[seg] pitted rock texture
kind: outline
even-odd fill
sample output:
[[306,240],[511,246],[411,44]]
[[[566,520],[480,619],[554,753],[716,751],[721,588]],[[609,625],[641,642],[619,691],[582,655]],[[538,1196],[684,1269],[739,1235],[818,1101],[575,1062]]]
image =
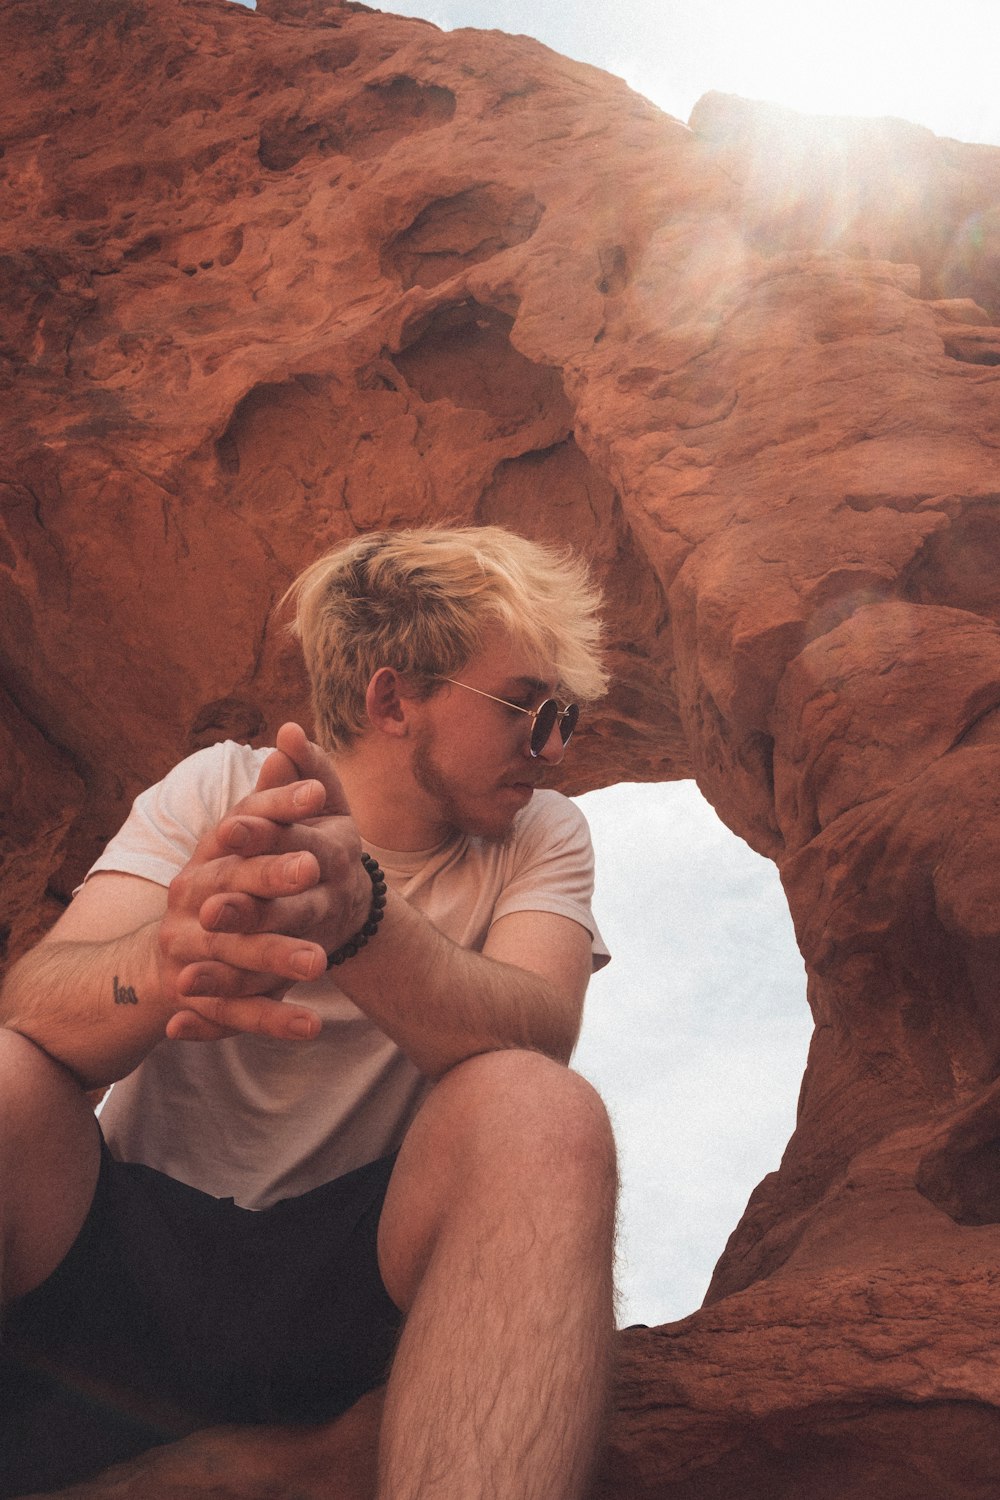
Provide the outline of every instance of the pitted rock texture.
[[[303,682],[276,603],[299,567],[337,539],[380,525],[440,518],[498,522],[584,550],[608,591],[614,687],[565,767],[565,789],[694,775],[729,826],[779,865],[806,963],[816,1029],[795,1132],[781,1167],[758,1187],[716,1271],[706,1308],[675,1326],[621,1335],[618,1402],[597,1495],[650,1500],[969,1500],[997,1493],[1000,1380],[994,1309],[1000,1284],[1000,1033],[996,1000],[1000,931],[1000,151],[946,141],[899,121],[808,121],[775,109],[709,95],[686,128],[608,76],[501,33],[451,32],[331,0],[262,0],[256,14],[218,0],[7,0],[0,17],[10,87],[2,98],[4,241],[1,283],[4,922],[14,952],[50,922],[135,793],[189,749],[228,735],[264,743],[284,717],[303,714]],[[342,1434],[343,1494],[363,1494],[372,1423],[359,1415]],[[310,1456],[284,1445],[278,1469],[289,1492],[322,1492]],[[198,1472],[197,1449],[162,1452],[134,1493],[165,1493],[170,1463]]]

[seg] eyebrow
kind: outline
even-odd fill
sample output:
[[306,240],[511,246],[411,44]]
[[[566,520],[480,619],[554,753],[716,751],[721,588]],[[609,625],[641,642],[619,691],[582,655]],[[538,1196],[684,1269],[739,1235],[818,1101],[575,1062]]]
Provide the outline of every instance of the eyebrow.
[[515,678],[508,679],[504,685],[505,691],[509,693],[523,692],[542,693],[548,694],[552,691],[549,684],[535,677],[529,676],[523,676]]

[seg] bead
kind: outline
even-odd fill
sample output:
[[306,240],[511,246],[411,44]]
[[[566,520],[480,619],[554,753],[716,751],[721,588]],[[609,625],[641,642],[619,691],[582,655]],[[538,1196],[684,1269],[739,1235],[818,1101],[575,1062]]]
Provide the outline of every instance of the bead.
[[327,956],[327,969],[338,966],[358,953],[378,931],[378,925],[384,919],[387,896],[387,887],[383,872],[375,859],[366,852],[362,852],[360,858],[372,885],[372,902],[366,921],[355,935]]

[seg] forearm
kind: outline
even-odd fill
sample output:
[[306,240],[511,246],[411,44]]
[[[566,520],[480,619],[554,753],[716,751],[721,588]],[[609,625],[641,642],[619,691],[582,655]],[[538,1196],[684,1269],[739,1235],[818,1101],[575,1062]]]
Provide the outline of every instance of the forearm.
[[157,958],[157,922],[152,922],[125,936],[106,942],[52,941],[42,943],[13,966],[0,993],[0,1023],[23,1034],[72,1071],[85,1088],[100,1087],[127,1075],[161,1038],[171,1009],[161,995]]
[[384,920],[375,939],[336,971],[337,984],[396,1042],[422,1072],[436,1077],[463,1059],[484,1052],[509,1048],[538,1050],[562,1062],[568,1062],[578,1032],[579,1010],[537,973],[458,947],[398,894],[390,893]]

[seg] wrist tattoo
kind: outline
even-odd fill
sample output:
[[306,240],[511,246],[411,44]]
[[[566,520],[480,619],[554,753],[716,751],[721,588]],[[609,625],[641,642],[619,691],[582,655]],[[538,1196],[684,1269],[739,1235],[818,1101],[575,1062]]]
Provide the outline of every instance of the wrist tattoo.
[[120,984],[117,974],[113,978],[113,997],[115,1005],[138,1005],[139,1000],[135,990],[132,986]]

